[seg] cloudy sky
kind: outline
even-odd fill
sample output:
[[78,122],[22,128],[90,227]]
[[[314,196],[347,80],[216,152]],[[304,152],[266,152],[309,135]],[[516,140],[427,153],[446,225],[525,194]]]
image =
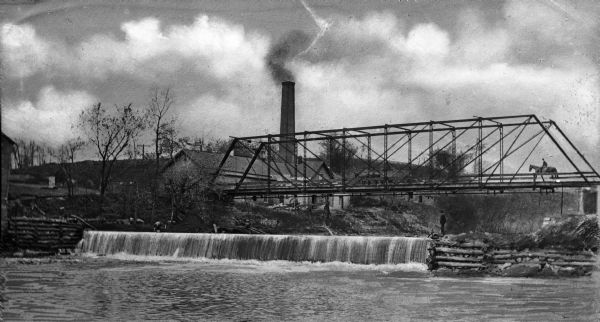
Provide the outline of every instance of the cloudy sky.
[[[151,87],[171,87],[176,93],[175,111],[183,135],[213,137],[252,135],[278,132],[280,95],[278,74],[273,74],[273,61],[287,70],[297,83],[297,131],[307,130],[470,117],[536,113],[544,119],[554,119],[597,166],[600,161],[600,19],[600,4],[594,1],[368,1],[215,1],[121,1],[51,1],[29,4],[0,6],[2,59],[2,131],[11,136],[41,140],[55,145],[78,134],[71,125],[82,110],[97,102],[110,105],[131,103],[141,108],[147,104]],[[272,50],[283,43],[290,45],[282,57],[273,57]]]

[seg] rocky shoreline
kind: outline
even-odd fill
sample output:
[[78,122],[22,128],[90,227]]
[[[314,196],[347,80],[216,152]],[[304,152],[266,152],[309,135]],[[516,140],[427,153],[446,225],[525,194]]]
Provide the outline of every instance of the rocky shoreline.
[[509,249],[498,249],[480,241],[456,243],[448,239],[434,240],[429,248],[428,267],[437,276],[464,275],[486,275],[512,277],[543,277],[582,276],[591,275],[592,271],[598,270],[596,254],[590,250],[584,251],[578,251],[562,249],[527,249],[523,250]]

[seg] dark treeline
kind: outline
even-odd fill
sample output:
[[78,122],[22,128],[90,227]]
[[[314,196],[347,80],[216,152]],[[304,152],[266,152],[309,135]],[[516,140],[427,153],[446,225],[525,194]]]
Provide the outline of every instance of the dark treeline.
[[[366,147],[360,147],[356,144],[349,142],[342,143],[338,140],[324,140],[319,143],[320,147],[320,152],[319,157],[328,164],[333,172],[338,174],[345,170],[347,174],[367,176],[383,172],[384,165],[383,158],[372,152],[372,160],[368,161]],[[420,163],[416,161],[409,169],[407,163],[391,161],[386,165],[389,173],[399,172],[402,171],[406,174],[417,177],[430,176],[445,179],[453,179],[464,173],[474,154],[465,153],[461,151],[453,152],[449,149],[441,149],[437,148],[433,152],[431,160]]]

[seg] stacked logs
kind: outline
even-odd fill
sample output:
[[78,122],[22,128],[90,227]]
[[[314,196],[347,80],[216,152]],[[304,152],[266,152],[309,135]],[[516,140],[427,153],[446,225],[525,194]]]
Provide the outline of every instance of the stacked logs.
[[524,264],[532,265],[539,264],[540,269],[546,267],[554,267],[560,269],[577,269],[587,271],[592,271],[596,261],[594,253],[590,251],[577,251],[563,250],[541,249],[533,251],[520,251],[508,249],[502,249],[494,248],[480,241],[458,242],[441,239],[437,240],[433,240],[428,249],[429,253],[427,261],[429,270],[435,270],[442,268],[457,270],[485,270],[504,269],[513,265]]
[[57,251],[60,249],[74,249],[83,236],[83,229],[81,225],[76,223],[70,223],[62,220],[43,218],[14,217],[9,219],[9,225],[8,230],[9,240],[15,248],[36,250]]
[[454,242],[443,240],[434,240],[430,247],[428,248],[429,254],[427,260],[428,268],[431,270],[435,270],[439,268],[460,269],[472,269],[481,270],[487,268],[484,259],[487,247],[484,243],[476,242],[467,242],[458,244]]
[[593,252],[583,251],[549,250],[525,251],[518,251],[502,249],[498,249],[496,250],[490,251],[486,259],[488,263],[495,265],[509,265],[521,263],[548,265],[559,267],[571,267],[576,268],[580,267],[586,269],[592,269],[596,261]]

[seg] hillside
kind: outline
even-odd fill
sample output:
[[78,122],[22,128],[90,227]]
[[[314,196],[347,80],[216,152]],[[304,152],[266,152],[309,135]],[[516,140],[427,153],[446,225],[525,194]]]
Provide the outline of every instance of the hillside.
[[[114,165],[113,170],[111,175],[112,185],[115,186],[121,183],[136,183],[140,185],[147,185],[151,182],[155,165],[155,160],[143,159],[132,159],[130,160],[117,160]],[[58,163],[49,163],[43,165],[20,169],[15,169],[11,170],[11,177],[10,181],[15,182],[38,184],[48,184],[48,176],[54,176],[56,181],[56,185],[60,186],[65,182],[66,178],[64,173]],[[95,189],[99,186],[99,174],[101,167],[101,162],[87,160],[74,163],[73,168],[73,177],[76,182],[75,185],[82,188]],[[163,158],[160,162],[160,166],[163,166],[168,160]]]
[[[439,232],[439,218],[442,211],[447,218],[446,231],[450,233],[483,232],[507,234],[530,233],[540,228],[545,218],[559,219],[561,212],[568,214],[577,213],[580,207],[578,195],[574,191],[566,190],[563,195],[541,193],[490,195],[457,195],[416,198],[409,200],[402,196],[389,196],[353,197],[349,209],[333,210],[326,229],[322,204],[296,209],[289,207],[275,209],[271,206],[250,202],[238,202],[226,205],[206,204],[201,197],[191,193],[184,196],[186,200],[178,200],[177,210],[173,209],[170,197],[166,195],[161,196],[158,205],[153,209],[148,189],[154,170],[154,160],[118,160],[112,175],[112,184],[102,205],[93,189],[98,186],[97,179],[100,163],[96,161],[83,161],[75,164],[74,176],[79,188],[76,198],[64,198],[60,191],[39,188],[47,182],[47,177],[53,175],[57,177],[57,186],[61,185],[62,171],[56,163],[31,168],[15,170],[12,177],[20,180],[19,184],[24,193],[36,183],[42,183],[36,189],[44,193],[46,198],[33,199],[19,208],[18,213],[27,214],[30,203],[34,203],[48,216],[76,215],[90,220],[107,229],[127,230],[132,229],[151,229],[150,224],[157,220],[166,222],[174,218],[177,223],[170,228],[175,231],[206,232],[214,230],[213,224],[223,227],[253,226],[262,231],[274,233],[325,233],[375,235],[426,235],[432,232]],[[140,218],[147,226],[134,227],[128,226],[129,218]],[[39,216],[40,212],[29,212]]]

